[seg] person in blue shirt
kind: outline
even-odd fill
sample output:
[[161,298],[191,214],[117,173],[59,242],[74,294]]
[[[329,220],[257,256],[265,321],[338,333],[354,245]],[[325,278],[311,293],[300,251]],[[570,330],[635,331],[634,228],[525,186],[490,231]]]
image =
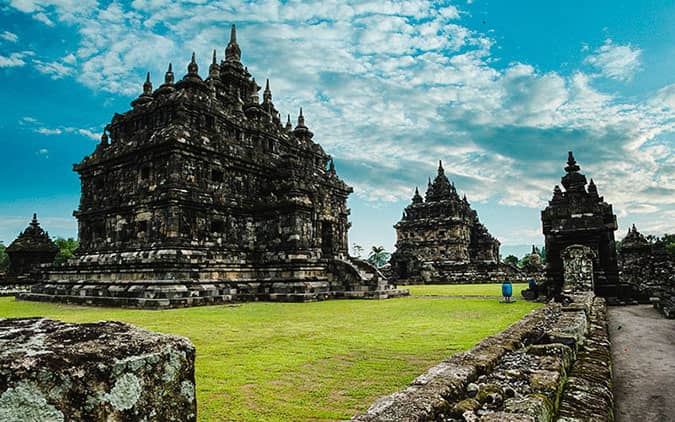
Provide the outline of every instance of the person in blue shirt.
[[506,280],[505,280],[502,285],[502,294],[504,298],[504,302],[511,302],[512,290],[512,285],[510,281]]

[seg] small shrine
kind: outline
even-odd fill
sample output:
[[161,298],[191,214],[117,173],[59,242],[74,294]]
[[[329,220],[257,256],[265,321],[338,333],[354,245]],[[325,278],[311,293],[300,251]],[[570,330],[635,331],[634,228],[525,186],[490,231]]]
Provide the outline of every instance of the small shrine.
[[47,232],[43,230],[38,221],[37,214],[33,214],[33,217],[28,227],[7,247],[6,251],[10,260],[10,265],[7,274],[7,278],[14,281],[18,279],[25,278],[33,271],[42,264],[53,262],[55,257],[58,252],[58,248],[49,236]]

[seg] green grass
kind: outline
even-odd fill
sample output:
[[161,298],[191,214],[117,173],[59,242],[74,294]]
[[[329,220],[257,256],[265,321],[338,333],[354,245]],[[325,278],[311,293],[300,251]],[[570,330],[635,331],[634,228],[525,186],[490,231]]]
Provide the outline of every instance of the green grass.
[[0,317],[43,316],[73,322],[89,322],[103,320],[120,320],[156,331],[186,336],[197,346],[196,374],[199,421],[246,420],[327,420],[346,419],[367,409],[377,397],[399,390],[424,371],[455,352],[466,350],[483,338],[505,328],[539,305],[523,301],[508,306],[500,305],[496,300],[407,298],[378,301],[346,300],[302,304],[257,302],[233,306],[215,306],[157,311],[93,308],[15,301],[11,298],[0,298]]
[[[405,288],[409,289],[411,295],[423,295],[446,296],[501,296],[501,284],[455,284],[453,285],[421,285],[399,286],[401,288]],[[528,288],[526,283],[513,283],[513,298],[519,299],[521,290]]]

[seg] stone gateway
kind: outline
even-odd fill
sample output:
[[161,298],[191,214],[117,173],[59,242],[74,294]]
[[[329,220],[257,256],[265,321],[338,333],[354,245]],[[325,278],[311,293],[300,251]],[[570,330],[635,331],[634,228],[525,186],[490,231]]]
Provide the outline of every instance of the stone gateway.
[[617,259],[614,232],[617,228],[616,217],[613,213],[612,206],[601,197],[593,180],[587,183],[585,176],[579,172],[580,168],[577,164],[572,152],[570,151],[565,169],[566,175],[561,179],[565,192],[557,184],[554,188],[553,197],[541,214],[547,259],[546,275],[547,279],[546,293],[550,296],[559,296],[563,289],[578,290],[594,290],[596,294],[610,298],[617,298],[621,296],[630,296],[630,292],[622,290],[619,285]]
[[331,157],[315,142],[301,109],[294,128],[289,116],[284,124],[274,104],[268,80],[260,102],[259,85],[240,61],[241,53],[233,24],[224,59],[218,63],[215,50],[205,80],[200,76],[194,53],[183,78],[176,83],[170,63],[162,85],[154,90],[148,73],[142,92],[125,114],[114,114],[94,152],[73,167],[81,179],[81,200],[77,212],[80,246],[74,259],[48,272],[47,278],[21,299],[59,301],[116,306],[149,307],[187,306],[239,300],[275,300],[304,301],[349,297],[384,298],[396,293],[372,266],[349,259],[347,233],[349,228],[347,198],[352,191],[338,176]]

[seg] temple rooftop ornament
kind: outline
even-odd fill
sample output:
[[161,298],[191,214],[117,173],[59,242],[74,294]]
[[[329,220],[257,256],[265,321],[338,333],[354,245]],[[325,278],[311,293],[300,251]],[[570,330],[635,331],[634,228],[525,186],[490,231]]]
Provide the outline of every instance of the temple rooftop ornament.
[[171,64],[161,87],[154,92],[147,85],[132,109],[114,116],[105,129],[113,141],[107,148],[99,148],[73,167],[81,179],[81,196],[78,210],[74,212],[79,228],[79,247],[77,253],[66,265],[52,268],[24,299],[68,302],[112,306],[165,308],[249,300],[311,301],[332,298],[384,298],[400,294],[368,263],[352,260],[348,254],[349,209],[346,201],[352,190],[336,173],[331,158],[312,138],[301,111],[295,130],[285,129],[273,104],[268,82],[260,105],[258,99],[259,86],[240,62],[241,53],[233,25],[225,59],[218,66],[216,56],[212,57],[207,81],[200,79],[196,57],[193,52],[185,77],[174,85]]
[[131,102],[132,107],[135,107],[147,104],[153,101],[153,93],[152,84],[150,80],[150,72],[147,72],[145,81],[143,85],[143,93],[136,99]]
[[303,110],[301,106],[298,117],[297,124],[294,130],[294,134],[300,139],[311,140],[313,136],[313,134],[308,128],[305,124],[305,120],[303,114]]
[[541,214],[547,259],[546,276],[546,295],[559,298],[563,291],[586,290],[593,290],[599,295],[614,299],[629,294],[619,283],[614,232],[617,228],[616,218],[610,205],[599,195],[595,183],[591,180],[587,188],[586,177],[582,174],[571,150],[565,168],[566,174],[560,179],[565,191],[556,185],[554,189],[553,197]]
[[236,31],[236,26],[233,24],[231,28],[230,40],[226,48],[225,57],[226,55],[225,61],[231,63],[238,63],[240,67],[241,65],[240,61],[241,57],[241,51],[239,45],[237,44]]

